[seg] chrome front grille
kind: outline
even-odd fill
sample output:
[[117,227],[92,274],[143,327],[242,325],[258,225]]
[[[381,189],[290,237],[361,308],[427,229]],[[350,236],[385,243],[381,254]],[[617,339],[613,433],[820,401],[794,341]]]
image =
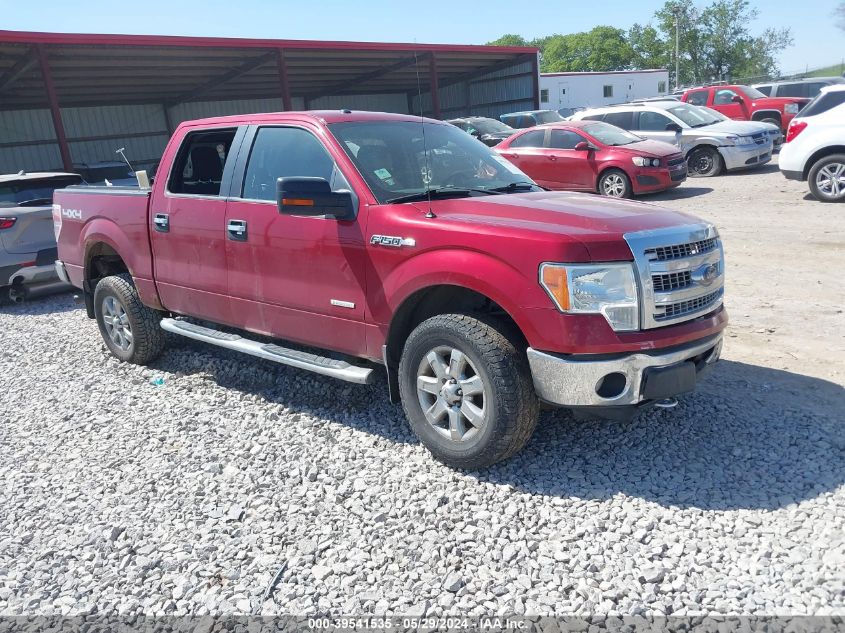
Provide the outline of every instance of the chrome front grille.
[[721,306],[723,298],[724,266],[722,244],[713,225],[703,223],[672,228],[626,234],[624,237],[631,249],[637,270],[641,302],[641,327],[645,329],[665,326],[693,319],[711,312]]
[[701,253],[705,253],[714,250],[717,246],[717,241],[714,237],[705,240],[657,247],[645,250],[647,255],[653,255],[655,259],[662,261],[687,257]]

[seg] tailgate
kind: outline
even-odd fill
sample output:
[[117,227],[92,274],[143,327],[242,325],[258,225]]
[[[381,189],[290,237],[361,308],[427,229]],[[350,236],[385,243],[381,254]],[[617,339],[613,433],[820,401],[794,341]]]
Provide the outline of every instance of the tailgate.
[[0,216],[16,218],[16,222],[11,228],[0,231],[0,243],[6,252],[17,254],[35,253],[42,250],[55,248],[56,244],[53,227],[52,216],[52,207],[48,206],[4,208],[0,208]]

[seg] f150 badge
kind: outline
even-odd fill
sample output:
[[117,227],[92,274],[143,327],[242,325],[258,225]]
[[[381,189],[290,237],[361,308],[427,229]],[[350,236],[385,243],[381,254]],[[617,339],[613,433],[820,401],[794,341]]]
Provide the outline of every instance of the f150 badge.
[[415,239],[411,238],[403,238],[395,236],[379,235],[373,235],[370,240],[370,244],[375,245],[393,247],[397,248],[405,246],[412,247],[416,244]]

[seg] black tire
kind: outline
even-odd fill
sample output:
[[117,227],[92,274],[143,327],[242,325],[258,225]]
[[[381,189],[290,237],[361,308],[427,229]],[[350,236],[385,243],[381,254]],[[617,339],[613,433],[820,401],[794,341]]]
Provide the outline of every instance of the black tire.
[[782,130],[782,124],[781,120],[776,118],[770,117],[762,119],[761,118],[760,122],[767,123],[769,123],[776,126],[777,128]]
[[[163,314],[144,305],[141,301],[129,274],[104,277],[97,285],[94,294],[94,306],[95,316],[104,342],[113,355],[122,361],[141,365],[145,365],[160,355],[165,345],[165,334],[159,325]],[[106,320],[114,321],[114,317],[106,313],[113,313],[120,310],[126,315],[119,318],[122,337],[113,334],[115,326],[106,324]],[[118,341],[128,342],[124,348]],[[124,333],[128,328],[129,336]]]
[[716,148],[709,146],[702,146],[692,150],[687,157],[688,171],[689,177],[709,177],[718,176],[724,170],[724,161]]
[[[824,157],[815,162],[811,168],[808,175],[808,180],[811,191],[814,197],[821,202],[841,202],[845,201],[845,186],[842,185],[842,178],[845,177],[845,154],[832,154]],[[836,165],[843,168],[843,174],[837,180],[838,194],[835,187],[826,188],[823,181],[830,181],[830,171],[836,171]],[[827,167],[826,174],[820,173]]]
[[609,169],[603,172],[598,181],[598,193],[605,196],[619,198],[630,198],[633,194],[631,181],[625,172],[619,169]]
[[[415,328],[406,341],[399,367],[400,394],[406,415],[414,432],[436,459],[454,468],[473,470],[486,468],[515,454],[528,442],[537,424],[539,407],[525,353],[505,334],[509,330],[493,318],[460,314],[445,314],[432,317]],[[422,401],[426,398],[441,399],[428,393],[418,391],[418,375],[430,381],[438,378],[420,375],[430,353],[439,350],[457,350],[466,356],[466,371],[456,371],[465,378],[459,385],[478,377],[484,390],[481,395],[463,396],[459,390],[460,402],[452,404],[444,415],[447,428],[454,412],[459,418],[466,399],[472,400],[483,409],[483,423],[476,426],[463,424],[466,434],[460,441],[447,436],[451,430],[438,427],[426,417]],[[447,370],[453,372],[451,362]]]

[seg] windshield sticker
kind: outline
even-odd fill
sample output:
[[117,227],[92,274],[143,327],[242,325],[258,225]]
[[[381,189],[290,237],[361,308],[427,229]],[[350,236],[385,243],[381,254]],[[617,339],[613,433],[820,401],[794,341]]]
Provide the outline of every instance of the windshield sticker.
[[522,171],[503,157],[496,155],[492,158],[504,166],[510,173],[521,176],[524,175]]
[[390,186],[395,184],[394,180],[391,174],[386,168],[381,168],[374,171],[375,175],[386,184]]

